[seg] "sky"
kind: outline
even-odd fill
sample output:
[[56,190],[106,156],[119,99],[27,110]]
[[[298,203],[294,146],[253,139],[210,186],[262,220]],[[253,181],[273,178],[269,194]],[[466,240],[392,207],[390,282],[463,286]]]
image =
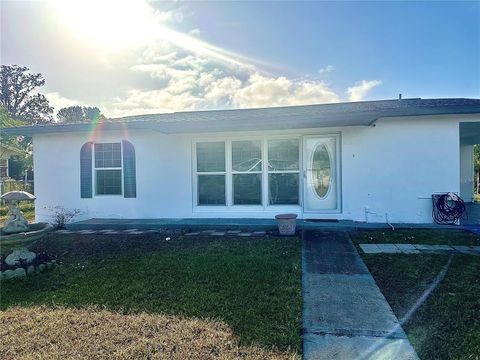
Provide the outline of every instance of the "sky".
[[139,114],[197,110],[280,106],[385,99],[420,97],[480,97],[480,2],[424,2],[396,1],[314,2],[284,1],[280,2],[228,1],[162,2],[138,0],[74,1],[1,1],[1,64],[6,65],[19,64],[42,74],[47,82],[39,91],[47,96],[56,113],[60,108],[75,105],[98,106],[108,118]]

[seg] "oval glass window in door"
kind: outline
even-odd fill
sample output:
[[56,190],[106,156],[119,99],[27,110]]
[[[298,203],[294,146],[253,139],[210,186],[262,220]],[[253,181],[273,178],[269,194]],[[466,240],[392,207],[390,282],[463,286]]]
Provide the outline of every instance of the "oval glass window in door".
[[315,149],[313,153],[312,159],[311,170],[311,179],[314,190],[318,197],[325,198],[329,191],[331,184],[331,163],[330,154],[325,144],[319,144]]

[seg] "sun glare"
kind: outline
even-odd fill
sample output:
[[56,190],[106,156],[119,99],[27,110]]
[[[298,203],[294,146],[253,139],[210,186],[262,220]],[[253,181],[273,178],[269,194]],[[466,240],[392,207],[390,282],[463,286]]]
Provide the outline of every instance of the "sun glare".
[[159,40],[168,42],[176,46],[221,62],[244,67],[253,66],[247,64],[261,64],[257,61],[213,45],[186,34],[174,30],[164,25],[161,12],[157,11],[145,1],[139,0],[86,0],[82,1],[76,0],[52,0],[55,12],[62,26],[74,33],[80,40],[100,46],[105,50],[114,51],[143,46]]
[[154,10],[144,1],[127,0],[81,1],[74,0],[70,1],[64,1],[60,0],[53,3],[56,14],[65,27],[73,32],[83,40],[95,43],[112,50],[116,50],[146,43],[154,37],[155,26],[157,22]]

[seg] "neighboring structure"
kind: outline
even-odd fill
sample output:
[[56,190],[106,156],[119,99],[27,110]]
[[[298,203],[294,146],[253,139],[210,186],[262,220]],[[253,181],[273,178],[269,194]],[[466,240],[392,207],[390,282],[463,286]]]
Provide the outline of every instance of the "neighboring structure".
[[4,183],[9,177],[9,161],[12,156],[17,155],[25,155],[25,151],[2,144],[0,144],[0,196],[4,191]]
[[48,207],[59,206],[83,210],[83,218],[273,218],[275,214],[289,212],[298,214],[299,218],[338,219],[373,222],[418,223],[431,223],[431,195],[435,193],[456,192],[470,202],[473,191],[473,144],[480,143],[480,99],[405,99],[256,109],[188,112],[126,117],[95,124],[59,124],[21,127],[6,129],[9,134],[33,136],[36,206],[36,221],[48,220]]

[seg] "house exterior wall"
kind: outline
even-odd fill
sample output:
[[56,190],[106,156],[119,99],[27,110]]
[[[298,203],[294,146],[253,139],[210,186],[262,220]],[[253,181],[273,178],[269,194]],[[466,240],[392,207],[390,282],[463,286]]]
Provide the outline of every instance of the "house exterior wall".
[[125,132],[96,133],[96,140],[117,142],[126,139],[134,145],[136,154],[137,184],[137,198],[105,195],[86,199],[80,198],[80,170],[79,157],[80,149],[85,142],[92,141],[90,133],[74,133],[34,135],[34,159],[37,221],[48,221],[52,213],[49,208],[61,206],[71,209],[79,209],[83,212],[78,219],[97,218],[179,218],[212,217],[271,218],[280,212],[294,212],[304,217],[302,206],[288,206],[240,208],[196,207],[194,203],[192,155],[192,144],[196,139],[209,138],[222,138],[233,139],[237,137],[288,135],[302,136],[315,134],[340,133],[341,186],[342,212],[338,214],[305,214],[309,218],[333,218],[372,222],[425,223],[431,222],[431,194],[437,192],[460,191],[460,162],[459,123],[462,117],[442,116],[379,119],[373,127],[354,127],[232,133],[167,135],[157,132],[140,130]]

